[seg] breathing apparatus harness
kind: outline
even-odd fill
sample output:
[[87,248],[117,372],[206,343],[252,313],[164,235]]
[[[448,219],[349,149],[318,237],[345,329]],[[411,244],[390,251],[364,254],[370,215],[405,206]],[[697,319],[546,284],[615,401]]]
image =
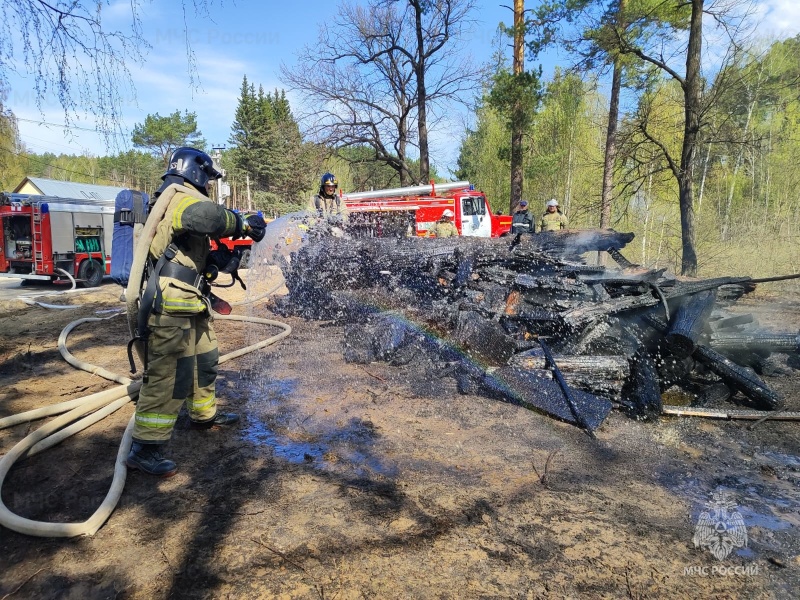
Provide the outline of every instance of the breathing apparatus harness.
[[[225,315],[230,314],[232,309],[230,304],[212,293],[211,287],[231,287],[238,281],[243,289],[247,289],[238,272],[242,255],[237,251],[231,251],[216,238],[217,249],[209,253],[204,269],[200,274],[194,269],[172,261],[179,251],[180,237],[170,243],[157,261],[153,262],[152,258],[148,259],[144,273],[144,278],[147,282],[139,302],[135,334],[126,346],[132,374],[136,372],[136,368],[133,353],[134,344],[139,341],[142,345],[143,382],[148,382],[148,342],[150,331],[147,323],[151,313],[161,314],[163,305],[161,289],[159,282],[161,277],[173,278],[197,289],[207,306],[207,311]],[[223,285],[214,283],[221,272],[231,275],[231,283]]]

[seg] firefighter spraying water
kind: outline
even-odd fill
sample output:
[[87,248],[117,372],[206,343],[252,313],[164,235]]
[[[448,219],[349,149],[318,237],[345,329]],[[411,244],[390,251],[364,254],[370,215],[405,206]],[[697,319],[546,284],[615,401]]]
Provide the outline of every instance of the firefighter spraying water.
[[222,313],[230,312],[210,291],[210,284],[221,271],[233,272],[226,250],[211,251],[209,238],[246,236],[257,242],[264,238],[266,225],[262,217],[253,215],[246,218],[211,201],[208,196],[208,184],[222,176],[206,153],[193,148],[179,148],[173,153],[161,187],[154,195],[149,218],[159,218],[159,213],[153,214],[156,205],[165,207],[149,244],[149,262],[139,303],[134,342],[138,342],[144,365],[143,385],[137,402],[132,448],[127,460],[128,467],[166,478],[176,473],[176,464],[162,455],[161,450],[170,438],[181,407],[185,401],[193,427],[201,428],[236,423],[238,414],[217,412],[215,387],[219,354],[216,336],[210,321],[211,308],[216,304]]

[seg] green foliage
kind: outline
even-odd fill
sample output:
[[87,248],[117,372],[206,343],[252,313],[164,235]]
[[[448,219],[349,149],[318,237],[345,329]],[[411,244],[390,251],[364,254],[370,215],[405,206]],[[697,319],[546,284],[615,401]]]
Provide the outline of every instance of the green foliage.
[[541,97],[540,90],[540,84],[541,66],[538,72],[528,71],[516,75],[505,68],[501,68],[493,75],[491,87],[485,101],[500,114],[504,116],[509,128],[516,126],[525,128],[530,125]]
[[151,193],[161,184],[160,177],[164,173],[164,168],[160,160],[147,153],[133,150],[113,156],[100,157],[45,153],[40,155],[29,153],[21,149],[15,157],[16,170],[4,171],[9,175],[2,179],[2,190],[7,191],[14,188],[26,177],[41,177],[58,180],[124,187],[136,189]]
[[296,207],[303,203],[312,188],[317,151],[312,145],[304,143],[297,123],[293,117],[289,103],[283,90],[265,94],[260,86],[257,92],[254,85],[244,76],[229,140],[234,147],[227,152],[222,165],[229,169],[228,178],[239,184],[251,185],[251,199],[255,198],[258,207],[273,214],[279,214],[291,207]]
[[157,189],[161,183],[160,179],[164,172],[164,166],[160,160],[150,154],[135,150],[130,150],[111,157],[102,157],[98,159],[98,170],[111,184],[151,193]]
[[455,175],[458,180],[468,180],[486,193],[495,208],[506,208],[510,194],[510,138],[505,120],[489,104],[483,103],[477,108],[475,130],[468,131],[461,145],[458,161],[458,168]]
[[157,113],[153,115],[147,115],[143,124],[136,124],[133,129],[132,140],[134,147],[148,149],[156,156],[161,158],[166,166],[170,156],[177,147],[190,146],[204,150],[206,143],[197,127],[196,113],[185,111],[183,115],[177,110],[168,116],[162,117]]
[[[595,126],[599,119],[597,101],[589,85],[576,76],[556,73],[554,79],[546,85],[538,111],[528,115],[524,133],[525,141],[523,198],[528,199],[534,212],[538,212],[550,198],[557,197],[575,225],[590,225],[599,188],[596,184],[602,174],[600,130]],[[470,181],[486,193],[495,208],[505,210],[510,196],[510,138],[507,127],[508,121],[490,102],[485,101],[478,107],[476,129],[468,132],[461,145],[456,175],[458,179]]]
[[[796,272],[800,263],[796,240],[800,232],[800,200],[795,192],[800,186],[796,162],[800,132],[800,101],[795,90],[800,77],[800,37],[773,43],[767,51],[749,51],[718,74],[708,92],[704,119],[707,126],[697,152],[694,185],[694,197],[699,275],[706,276],[724,274],[767,276]],[[674,157],[680,152],[684,114],[683,93],[675,81],[659,81],[640,96],[636,112],[623,121],[620,168],[616,194],[620,201],[614,212],[614,227],[632,230],[638,237],[625,253],[632,260],[650,266],[666,266],[678,272],[681,266],[680,217],[676,204],[679,190],[661,149],[643,135],[645,130]],[[751,260],[755,249],[770,260]]]
[[775,43],[764,54],[752,53],[736,64],[725,87],[719,79],[712,90],[720,99],[708,119],[715,125],[714,135],[709,136],[700,154],[706,168],[705,193],[702,203],[703,216],[707,219],[716,244],[736,256],[736,249],[744,245],[759,248],[763,256],[782,256],[782,261],[765,261],[761,268],[769,270],[769,274],[798,270],[797,253],[786,253],[784,249],[796,246],[796,238],[800,231],[800,199],[796,194],[800,181],[796,167],[800,134],[800,102],[796,90],[800,75],[800,36]]
[[15,116],[10,110],[6,110],[0,101],[0,190],[13,189],[25,176],[22,160],[20,156],[21,145],[19,139]]
[[592,223],[597,220],[593,213],[599,196],[599,187],[595,184],[602,168],[602,131],[594,125],[602,120],[596,108],[598,100],[590,90],[591,86],[573,74],[566,74],[556,71],[553,80],[547,85],[540,110],[536,116],[530,137],[525,176],[525,192],[534,203],[556,197],[564,210],[568,212],[572,223]]
[[[375,150],[368,145],[342,147],[333,150],[321,166],[318,172],[331,172],[335,174],[339,183],[339,189],[348,192],[365,191],[398,187],[402,186],[397,170],[382,161],[377,161],[375,157]],[[447,181],[436,173],[435,167],[431,164],[429,177],[435,181]],[[419,160],[409,160],[408,165],[411,171],[415,173],[419,173]],[[316,193],[320,181],[316,180],[314,191]]]
[[330,171],[336,174],[339,183],[340,189],[348,191],[360,191],[398,187],[400,183],[397,171],[384,162],[375,162],[375,150],[368,146],[352,146],[339,148],[327,163]]
[[310,208],[307,201],[299,197],[292,200],[288,200],[271,192],[258,190],[253,193],[253,208],[262,212],[267,216],[275,218],[285,214]]

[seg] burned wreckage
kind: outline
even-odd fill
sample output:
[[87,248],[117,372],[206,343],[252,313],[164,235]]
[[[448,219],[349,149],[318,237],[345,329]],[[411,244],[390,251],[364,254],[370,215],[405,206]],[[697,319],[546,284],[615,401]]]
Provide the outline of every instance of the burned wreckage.
[[[745,277],[680,280],[661,270],[648,270],[628,262],[620,252],[635,236],[608,230],[550,232],[514,238],[357,238],[320,236],[296,251],[283,267],[288,293],[275,307],[281,313],[346,323],[344,351],[346,361],[364,364],[381,360],[400,367],[424,355],[441,376],[453,376],[460,392],[486,394],[577,424],[592,435],[615,406],[640,419],[651,419],[663,413],[662,392],[680,388],[695,408],[734,400],[748,414],[781,414],[782,400],[757,374],[772,374],[777,367],[771,353],[798,353],[797,333],[763,333],[753,315],[729,310],[739,298],[755,289],[756,280]],[[607,251],[616,262],[615,268],[585,264],[584,254]]]

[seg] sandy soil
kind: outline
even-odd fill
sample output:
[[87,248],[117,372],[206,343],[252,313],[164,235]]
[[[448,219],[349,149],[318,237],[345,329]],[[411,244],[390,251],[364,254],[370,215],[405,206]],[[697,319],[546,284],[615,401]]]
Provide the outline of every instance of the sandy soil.
[[[800,437],[797,423],[764,422],[749,430],[748,423],[676,418],[641,424],[614,411],[593,440],[574,427],[512,405],[482,397],[459,395],[452,378],[422,378],[418,371],[378,363],[357,367],[342,359],[343,326],[274,317],[265,303],[236,307],[239,313],[284,320],[295,330],[280,344],[221,366],[219,404],[244,416],[233,430],[189,431],[185,417],[179,420],[168,454],[180,465],[178,475],[165,481],[130,472],[121,502],[105,526],[92,538],[62,540],[30,538],[0,527],[0,598],[570,598],[794,598],[800,586]],[[76,310],[49,310],[12,300],[0,302],[0,417],[111,387],[104,379],[71,368],[57,352],[57,335],[70,321],[120,307],[118,286],[108,284],[88,294],[49,298],[46,302],[80,305]],[[131,405],[51,450],[18,464],[2,489],[2,502],[25,517],[54,521],[86,519],[100,503],[109,486],[117,445],[133,409]],[[730,493],[747,528],[748,544],[720,561],[692,542],[699,516],[715,490]],[[70,335],[69,348],[78,358],[127,374],[125,317],[116,318],[79,327]],[[222,353],[276,333],[270,327],[217,322]],[[769,379],[793,410],[800,410],[800,374]],[[36,424],[0,430],[0,447],[4,453]],[[785,329],[786,317],[763,300],[753,304]],[[800,322],[800,305],[790,313],[795,329]],[[222,294],[232,300],[245,298],[242,291]]]

